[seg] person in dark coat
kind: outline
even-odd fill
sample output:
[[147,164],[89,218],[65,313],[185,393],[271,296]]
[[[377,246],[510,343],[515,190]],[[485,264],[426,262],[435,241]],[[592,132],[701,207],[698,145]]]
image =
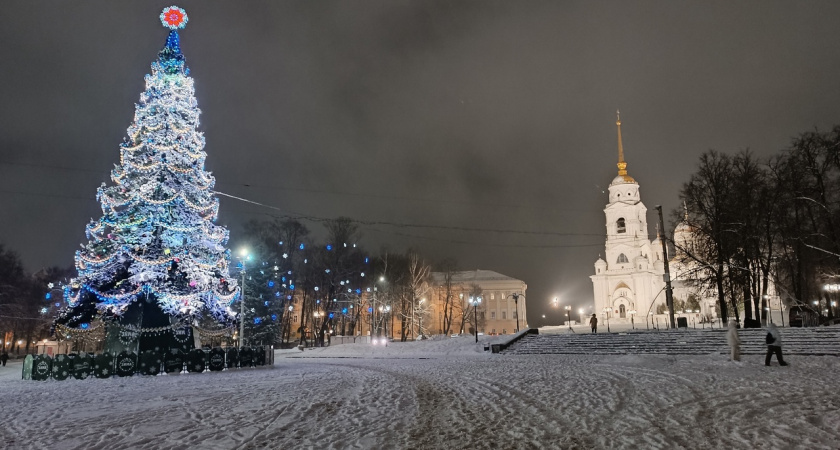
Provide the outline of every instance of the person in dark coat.
[[0,355],[0,362],[5,368],[8,359],[8,355],[5,351],[1,354]]
[[783,360],[782,349],[782,343],[780,334],[776,326],[772,323],[767,326],[766,345],[767,343],[768,348],[765,360],[765,365],[770,366],[771,357],[775,353],[780,366],[787,366],[788,364]]
[[597,328],[598,320],[596,316],[597,315],[593,313],[589,322],[591,327],[592,333],[597,333]]

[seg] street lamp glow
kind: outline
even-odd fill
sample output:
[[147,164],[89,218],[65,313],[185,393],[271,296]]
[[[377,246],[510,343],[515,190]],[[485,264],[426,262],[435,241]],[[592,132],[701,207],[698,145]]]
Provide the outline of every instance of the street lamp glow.
[[477,307],[482,301],[482,296],[470,296],[469,299],[470,303],[474,306],[474,315],[475,337],[475,342],[478,343],[478,334],[477,311]]

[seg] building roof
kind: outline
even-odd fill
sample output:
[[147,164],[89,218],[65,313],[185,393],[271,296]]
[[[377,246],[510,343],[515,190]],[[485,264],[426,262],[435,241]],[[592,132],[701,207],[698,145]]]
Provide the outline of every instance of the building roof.
[[[512,281],[524,283],[523,281],[499,273],[494,271],[477,269],[478,270],[466,271],[460,271],[455,273],[452,279],[453,283],[478,283],[484,281]],[[444,278],[444,272],[433,272],[430,277],[436,282],[442,282]]]

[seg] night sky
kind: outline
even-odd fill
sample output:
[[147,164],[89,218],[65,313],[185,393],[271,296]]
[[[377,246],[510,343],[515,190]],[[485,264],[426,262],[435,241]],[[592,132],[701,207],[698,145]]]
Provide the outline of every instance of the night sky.
[[[361,244],[370,250],[417,248],[432,260],[455,256],[464,269],[491,269],[527,282],[530,325],[558,322],[561,314],[548,306],[552,297],[581,308],[591,305],[593,263],[603,251],[605,190],[616,173],[615,110],[621,108],[628,173],[638,181],[652,231],[657,203],[670,212],[679,207],[678,190],[694,170],[700,154],[710,148],[731,153],[748,147],[761,156],[775,154],[800,132],[836,125],[840,112],[840,1],[675,2],[671,1],[300,1],[178,1],[191,17],[180,41],[194,79],[208,155],[206,167],[215,174],[219,191],[277,207],[279,211],[221,197],[219,223],[230,227],[233,248],[241,242],[241,223],[285,213],[323,219],[344,215],[363,221]],[[94,192],[120,158],[118,148],[132,119],[150,65],[167,37],[157,15],[170,2],[19,1],[3,1],[0,21],[0,242],[21,254],[28,269],[71,265],[88,220],[102,215]],[[321,235],[319,222],[303,221]]]

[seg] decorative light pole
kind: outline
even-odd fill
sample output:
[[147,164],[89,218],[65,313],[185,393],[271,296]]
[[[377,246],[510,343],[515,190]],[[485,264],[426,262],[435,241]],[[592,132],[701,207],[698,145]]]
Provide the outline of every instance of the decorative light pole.
[[566,316],[568,325],[570,331],[572,331],[570,316],[571,312],[571,307],[570,305],[566,305],[565,308],[566,312]]
[[518,300],[520,296],[524,298],[524,294],[518,293],[513,293],[508,297],[512,297],[514,301],[515,305],[515,309],[516,327],[515,332],[519,332],[519,325],[518,304]]
[[242,284],[240,288],[240,329],[239,338],[240,348],[244,348],[244,339],[245,335],[244,331],[245,317],[245,283],[246,269],[245,264],[246,260],[250,260],[251,256],[248,252],[248,248],[242,248],[240,251],[240,255],[242,278]]
[[583,308],[579,308],[578,313],[579,311],[579,316],[580,324],[583,324]]
[[629,312],[631,320],[631,325],[633,330],[635,330],[634,321],[634,316],[636,315],[637,311],[635,310],[630,310]]
[[475,337],[475,342],[478,343],[478,334],[477,311],[477,306],[480,304],[482,300],[481,296],[470,296],[469,299],[474,308],[474,315]]

